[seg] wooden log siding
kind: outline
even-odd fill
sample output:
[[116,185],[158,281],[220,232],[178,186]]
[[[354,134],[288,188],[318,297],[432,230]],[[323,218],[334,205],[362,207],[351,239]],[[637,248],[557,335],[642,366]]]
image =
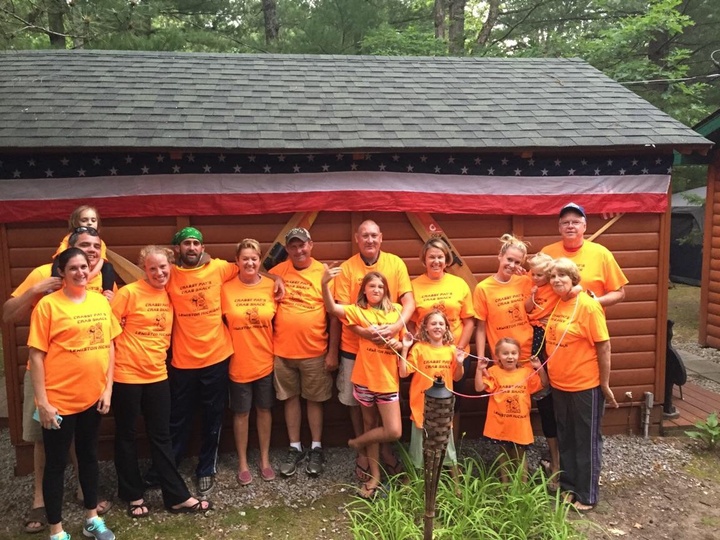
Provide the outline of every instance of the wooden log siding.
[[706,200],[703,261],[702,274],[699,331],[699,343],[703,346],[710,346],[720,350],[720,151],[716,150],[708,171],[708,182]]
[[[613,350],[611,384],[622,409],[607,411],[603,421],[605,434],[639,430],[639,404],[644,392],[654,392],[656,401],[662,399],[662,378],[664,374],[664,345],[658,349],[657,344],[665,341],[667,255],[659,247],[668,215],[641,214],[624,216],[597,240],[613,251],[630,280],[624,302],[607,310]],[[178,227],[193,224],[203,232],[207,251],[215,257],[233,261],[236,242],[247,237],[256,238],[266,250],[290,215],[264,215],[260,216],[233,216],[124,219],[103,220],[101,230],[103,241],[121,255],[135,262],[140,248],[149,243],[166,245]],[[434,215],[479,281],[496,271],[500,235],[513,230],[531,243],[530,254],[559,238],[556,217],[515,217],[456,215]],[[352,234],[363,219],[376,219],[383,232],[383,249],[403,257],[413,278],[424,271],[418,257],[422,243],[404,213],[349,213],[321,212],[311,230],[314,243],[313,256],[324,262],[343,261],[357,251]],[[18,286],[32,269],[47,262],[66,231],[62,223],[0,225],[1,248],[4,262],[0,276],[5,297]],[[5,325],[3,335],[5,348],[11,439],[16,448],[18,473],[29,473],[32,462],[31,447],[21,441],[21,417],[22,383],[27,357],[26,341],[28,329],[26,321],[13,327]],[[347,412],[334,397],[326,411],[326,444],[345,445],[351,430]],[[486,399],[465,399],[462,404],[463,418],[462,430],[469,436],[480,436],[484,422]],[[285,445],[287,441],[281,403],[273,411],[273,444]],[[110,416],[103,421],[101,432],[101,454],[106,458],[110,455],[114,421]],[[228,413],[223,443],[225,451],[233,448],[230,417]],[[588,235],[600,228],[605,221],[591,215],[588,226]],[[656,433],[661,415],[659,405],[653,412],[652,421]],[[628,391],[633,393],[632,411],[626,408],[632,405],[623,395]],[[460,391],[471,392],[471,379]],[[402,405],[406,418],[409,412],[406,398]],[[475,375],[473,364],[468,377]],[[407,381],[402,388],[407,392]]]

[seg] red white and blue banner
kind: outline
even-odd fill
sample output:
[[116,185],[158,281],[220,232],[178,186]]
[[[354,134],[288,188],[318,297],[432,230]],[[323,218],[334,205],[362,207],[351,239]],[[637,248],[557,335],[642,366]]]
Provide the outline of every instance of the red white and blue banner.
[[64,220],[79,203],[96,205],[103,218],[189,215],[194,216],[266,214],[305,211],[376,211],[503,215],[553,215],[570,200],[585,207],[587,213],[663,213],[667,207],[673,155],[577,156],[548,156],[522,157],[510,154],[428,153],[364,154],[262,154],[137,152],[101,153],[80,154],[0,155],[0,222]]

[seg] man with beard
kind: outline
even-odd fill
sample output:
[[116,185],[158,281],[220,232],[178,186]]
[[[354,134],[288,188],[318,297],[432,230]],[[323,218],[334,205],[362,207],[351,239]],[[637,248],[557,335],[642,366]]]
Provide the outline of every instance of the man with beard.
[[170,428],[175,458],[178,464],[186,449],[195,415],[199,408],[202,416],[201,444],[196,473],[199,494],[205,497],[213,488],[222,423],[228,392],[228,375],[229,359],[233,352],[230,334],[222,320],[221,305],[221,287],[224,282],[234,278],[238,272],[238,267],[224,260],[214,259],[203,262],[204,247],[202,234],[195,227],[186,227],[175,234],[172,241],[177,263],[171,270],[170,279],[166,288],[175,312],[172,335],[172,360],[168,370],[171,389],[171,409]]

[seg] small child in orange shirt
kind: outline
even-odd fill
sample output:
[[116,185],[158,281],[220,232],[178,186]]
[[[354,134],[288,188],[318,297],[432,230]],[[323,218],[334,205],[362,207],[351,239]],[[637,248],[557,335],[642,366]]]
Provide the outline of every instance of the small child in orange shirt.
[[499,457],[501,478],[503,482],[509,482],[508,465],[513,462],[518,466],[522,461],[524,469],[523,477],[527,478],[527,465],[524,460],[526,446],[535,442],[530,419],[531,395],[548,385],[548,378],[540,360],[534,356],[529,359],[529,363],[520,366],[520,344],[513,338],[505,337],[498,340],[495,350],[498,365],[488,368],[488,358],[482,358],[478,360],[475,378],[475,389],[479,392],[486,391],[490,394],[486,419],[483,435],[502,447]]
[[[60,253],[69,248],[69,237],[78,229],[93,229],[97,232],[99,227],[100,219],[97,211],[94,207],[87,205],[81,205],[72,212],[68,220],[69,232],[62,240],[56,252],[53,256],[52,276],[59,277],[57,270],[57,262],[56,258]],[[106,247],[105,243],[101,239],[101,246],[100,259],[93,270],[89,272],[88,279],[88,283],[94,279],[98,274],[102,274],[102,290],[113,290],[115,283],[115,275],[114,270],[111,264],[106,262],[107,258]]]
[[[417,344],[413,345],[413,337],[408,333],[403,337],[401,358],[398,365],[400,378],[413,374],[409,393],[412,425],[409,452],[412,463],[418,470],[423,467],[424,392],[431,387],[436,376],[441,376],[448,388],[452,390],[452,382],[461,380],[464,372],[464,351],[455,347],[449,323],[444,313],[438,310],[432,310],[421,320]],[[446,452],[444,464],[451,466],[454,477],[456,476],[457,464],[457,455],[451,430]]]

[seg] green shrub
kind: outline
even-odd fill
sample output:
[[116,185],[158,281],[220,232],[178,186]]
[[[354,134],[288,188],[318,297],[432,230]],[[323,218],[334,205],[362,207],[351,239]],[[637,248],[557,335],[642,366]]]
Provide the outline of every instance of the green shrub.
[[[481,461],[469,458],[460,463],[462,471],[456,483],[447,473],[443,473],[438,488],[433,538],[438,540],[509,539],[567,539],[583,537],[574,526],[583,520],[567,521],[567,514],[572,511],[571,506],[562,502],[559,493],[551,496],[547,494],[547,480],[541,470],[537,471],[524,483],[522,469],[512,472],[509,484],[500,483],[497,462],[487,468]],[[355,539],[411,540],[423,538],[424,485],[421,471],[416,471],[406,462],[407,480],[405,484],[395,481],[390,489],[380,490],[374,500],[369,501],[359,498],[348,505],[348,512],[351,530]]]
[[720,424],[718,421],[718,412],[714,412],[709,415],[705,421],[699,420],[694,425],[696,429],[685,432],[687,436],[702,441],[708,450],[713,450],[720,439]]

